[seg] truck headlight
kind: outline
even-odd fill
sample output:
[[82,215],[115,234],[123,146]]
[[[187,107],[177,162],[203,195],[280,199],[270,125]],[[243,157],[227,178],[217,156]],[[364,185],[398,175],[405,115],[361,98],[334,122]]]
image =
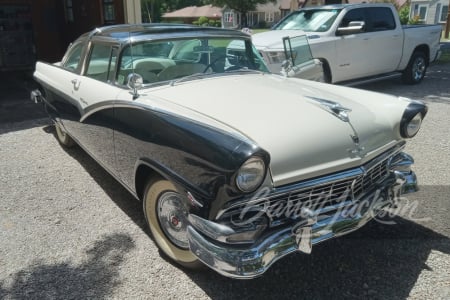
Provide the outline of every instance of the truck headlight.
[[422,102],[418,101],[412,101],[406,108],[401,121],[400,126],[400,133],[403,138],[412,138],[417,134],[421,127],[422,121],[426,114],[428,109],[426,105]]
[[270,64],[281,64],[285,59],[286,61],[286,57],[284,52],[267,52],[268,59]]
[[247,193],[255,191],[259,187],[263,181],[265,176],[266,170],[265,164],[262,158],[255,156],[250,158],[245,162],[243,164],[240,168],[237,173],[236,180],[236,184],[238,188],[242,191]]

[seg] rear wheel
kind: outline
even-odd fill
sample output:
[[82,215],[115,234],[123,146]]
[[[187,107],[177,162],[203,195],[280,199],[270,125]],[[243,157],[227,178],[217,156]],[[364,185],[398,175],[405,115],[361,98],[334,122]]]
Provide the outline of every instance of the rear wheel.
[[428,64],[426,55],[420,51],[415,51],[411,57],[407,67],[403,72],[402,79],[405,83],[410,84],[416,84],[420,83],[425,76]]
[[61,144],[66,147],[73,147],[75,144],[74,140],[68,135],[62,127],[62,126],[57,120],[55,123],[56,134],[57,138],[60,143]]
[[189,249],[187,234],[188,216],[188,209],[184,197],[179,193],[171,182],[163,179],[158,179],[149,182],[144,195],[143,207],[145,216],[157,246],[168,256],[174,261],[182,266],[194,269],[204,266],[193,254]]

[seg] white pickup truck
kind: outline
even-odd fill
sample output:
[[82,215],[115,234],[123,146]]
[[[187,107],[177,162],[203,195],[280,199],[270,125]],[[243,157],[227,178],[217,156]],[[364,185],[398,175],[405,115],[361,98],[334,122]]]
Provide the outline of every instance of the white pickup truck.
[[[341,4],[304,8],[293,12],[284,18],[269,31],[253,35],[253,42],[268,64],[272,72],[281,72],[281,62],[286,54],[283,38],[290,38],[306,34],[310,45],[313,57],[320,60],[323,64],[325,76],[324,81],[331,83],[359,83],[401,74],[405,83],[416,84],[422,80],[429,64],[438,58],[441,52],[439,43],[442,29],[440,25],[428,25],[402,26],[395,8],[390,4]],[[304,78],[300,69],[292,76]]]

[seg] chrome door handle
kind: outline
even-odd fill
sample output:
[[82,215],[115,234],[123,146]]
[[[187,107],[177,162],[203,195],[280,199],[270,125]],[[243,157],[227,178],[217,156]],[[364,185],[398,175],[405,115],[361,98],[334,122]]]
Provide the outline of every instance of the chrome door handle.
[[80,85],[80,81],[76,80],[78,79],[74,79],[72,80],[71,81],[72,85],[73,84],[75,90],[78,90]]

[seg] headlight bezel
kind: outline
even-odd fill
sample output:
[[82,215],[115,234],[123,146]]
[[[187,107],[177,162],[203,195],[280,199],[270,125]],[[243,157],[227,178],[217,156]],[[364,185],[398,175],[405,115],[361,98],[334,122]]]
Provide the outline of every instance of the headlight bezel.
[[[234,181],[235,185],[238,189],[240,191],[244,193],[250,193],[256,191],[263,183],[267,174],[267,167],[266,162],[263,157],[255,155],[245,160],[245,161],[239,168],[236,173]],[[249,177],[247,176],[255,176],[256,180],[253,184],[245,186],[246,180],[242,181],[244,179]],[[257,174],[253,174],[249,169],[259,169]],[[247,174],[243,174],[244,171]]]
[[[420,130],[421,125],[424,118],[428,110],[428,108],[423,102],[419,101],[413,101],[409,103],[404,112],[400,124],[400,133],[403,138],[413,138]],[[414,125],[418,128],[411,132],[411,128],[412,122],[418,122],[418,124]]]

